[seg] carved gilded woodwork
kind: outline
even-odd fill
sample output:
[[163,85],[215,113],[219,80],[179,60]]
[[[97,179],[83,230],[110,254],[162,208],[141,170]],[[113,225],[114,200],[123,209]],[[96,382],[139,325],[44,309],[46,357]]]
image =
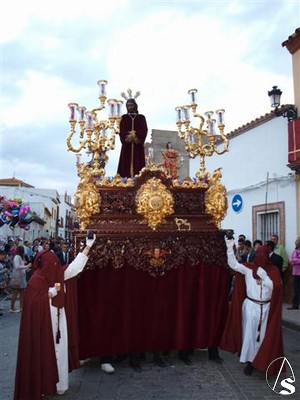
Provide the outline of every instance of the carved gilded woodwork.
[[80,227],[83,231],[89,225],[92,215],[99,213],[100,211],[101,198],[92,178],[92,171],[90,167],[86,165],[82,164],[81,168],[77,171],[80,179],[74,199],[74,203],[76,211],[76,214],[80,220]]
[[173,207],[174,203],[172,195],[165,185],[162,183],[160,179],[154,177],[150,179],[145,183],[141,187],[138,191],[136,195],[136,207],[137,213],[142,215],[147,221],[148,225],[151,229],[156,230],[157,226],[161,224],[165,221],[165,217],[174,213],[174,209]]
[[174,218],[174,220],[177,226],[177,229],[180,231],[186,231],[184,230],[190,231],[191,229],[191,223],[186,219],[178,218]]
[[174,214],[178,215],[205,215],[206,210],[205,207],[205,193],[206,191],[203,187],[202,190],[190,189],[177,190],[173,190],[172,193],[174,200]]
[[[137,270],[149,273],[153,277],[161,276],[172,270],[184,265],[193,267],[203,262],[209,269],[210,265],[217,265],[221,268],[228,268],[226,260],[226,246],[223,238],[226,232],[220,231],[214,232],[203,232],[196,235],[188,232],[179,232],[175,235],[168,235],[164,237],[156,237],[152,235],[146,236],[114,237],[110,235],[97,236],[96,242],[93,247],[87,264],[86,269],[105,268],[110,267],[117,269],[131,267]],[[80,233],[76,238],[75,248],[79,246],[81,240]]]
[[205,200],[206,212],[210,215],[217,226],[220,227],[222,221],[226,215],[228,207],[226,191],[225,187],[221,184],[220,180],[222,176],[221,172],[221,168],[219,168],[214,171],[210,180],[209,181],[209,186],[207,191],[205,195]]
[[[216,170],[205,186],[191,187],[174,187],[171,180],[159,169],[144,169],[139,176],[134,178],[134,186],[98,186],[88,167],[83,167],[80,171],[80,181],[75,197],[77,214],[81,220],[81,229],[92,228],[97,236],[87,268],[95,268],[112,267],[116,269],[130,266],[136,269],[147,272],[154,276],[159,276],[181,265],[195,265],[202,262],[206,265],[214,264],[226,266],[226,249],[224,249],[223,233],[217,229],[226,214],[227,207],[226,190],[220,181],[221,177],[220,169]],[[84,231],[77,231],[75,235],[75,252],[78,252],[80,240],[84,240]]]

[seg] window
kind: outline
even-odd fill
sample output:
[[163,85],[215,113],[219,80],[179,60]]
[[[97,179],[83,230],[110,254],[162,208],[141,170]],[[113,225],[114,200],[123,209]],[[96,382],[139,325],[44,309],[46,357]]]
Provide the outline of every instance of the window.
[[264,205],[253,206],[252,211],[253,236],[253,240],[260,239],[263,243],[270,238],[273,234],[277,234],[279,237],[279,242],[283,244],[285,243],[285,211],[284,202],[276,202],[278,203],[262,204]]
[[277,212],[268,212],[264,213],[258,213],[257,216],[257,235],[264,244],[265,241],[270,239],[271,235],[275,234],[279,235],[278,231],[279,225],[279,213]]

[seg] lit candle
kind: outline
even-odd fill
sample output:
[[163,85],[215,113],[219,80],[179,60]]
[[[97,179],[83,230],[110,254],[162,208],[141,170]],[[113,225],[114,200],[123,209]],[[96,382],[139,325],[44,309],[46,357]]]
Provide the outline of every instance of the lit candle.
[[69,103],[68,106],[70,110],[70,120],[76,120],[75,115],[75,111],[78,106],[78,104],[76,103]]

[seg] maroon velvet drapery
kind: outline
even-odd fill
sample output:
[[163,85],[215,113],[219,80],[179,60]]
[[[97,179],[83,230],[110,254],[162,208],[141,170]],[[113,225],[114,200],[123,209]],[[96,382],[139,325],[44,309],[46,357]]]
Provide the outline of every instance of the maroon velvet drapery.
[[128,265],[120,269],[108,267],[85,270],[78,282],[79,330],[79,354],[81,359],[98,356],[113,355],[131,352],[170,350],[189,348],[205,348],[219,345],[227,317],[228,311],[228,271],[224,266],[200,264],[195,266],[183,265],[159,277],[153,277],[146,272],[140,271]]

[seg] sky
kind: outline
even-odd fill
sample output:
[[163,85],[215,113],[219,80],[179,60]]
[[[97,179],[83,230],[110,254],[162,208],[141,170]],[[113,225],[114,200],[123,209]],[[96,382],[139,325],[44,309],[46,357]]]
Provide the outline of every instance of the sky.
[[[18,178],[38,188],[57,189],[59,193],[75,194],[78,181],[75,153],[67,151],[66,138],[70,131],[68,103],[75,102],[92,109],[99,105],[97,80],[104,79],[108,81],[107,90],[108,98],[120,98],[120,94],[129,88],[142,94],[137,100],[140,114],[145,114],[149,128],[147,142],[151,141],[151,129],[176,130],[176,106],[189,103],[188,89],[197,88],[198,113],[203,114],[207,110],[225,109],[225,129],[227,133],[271,111],[267,92],[276,84],[282,91],[282,104],[294,104],[291,55],[282,44],[300,25],[300,0],[282,0],[148,1],[118,0],[109,1],[89,0],[52,0],[49,4],[39,0],[27,0],[19,3],[7,2],[2,8],[0,30],[1,56],[0,74],[1,152],[1,178]],[[115,149],[108,153],[109,159],[106,169],[106,176],[115,176],[120,152],[120,144],[117,136]]]

